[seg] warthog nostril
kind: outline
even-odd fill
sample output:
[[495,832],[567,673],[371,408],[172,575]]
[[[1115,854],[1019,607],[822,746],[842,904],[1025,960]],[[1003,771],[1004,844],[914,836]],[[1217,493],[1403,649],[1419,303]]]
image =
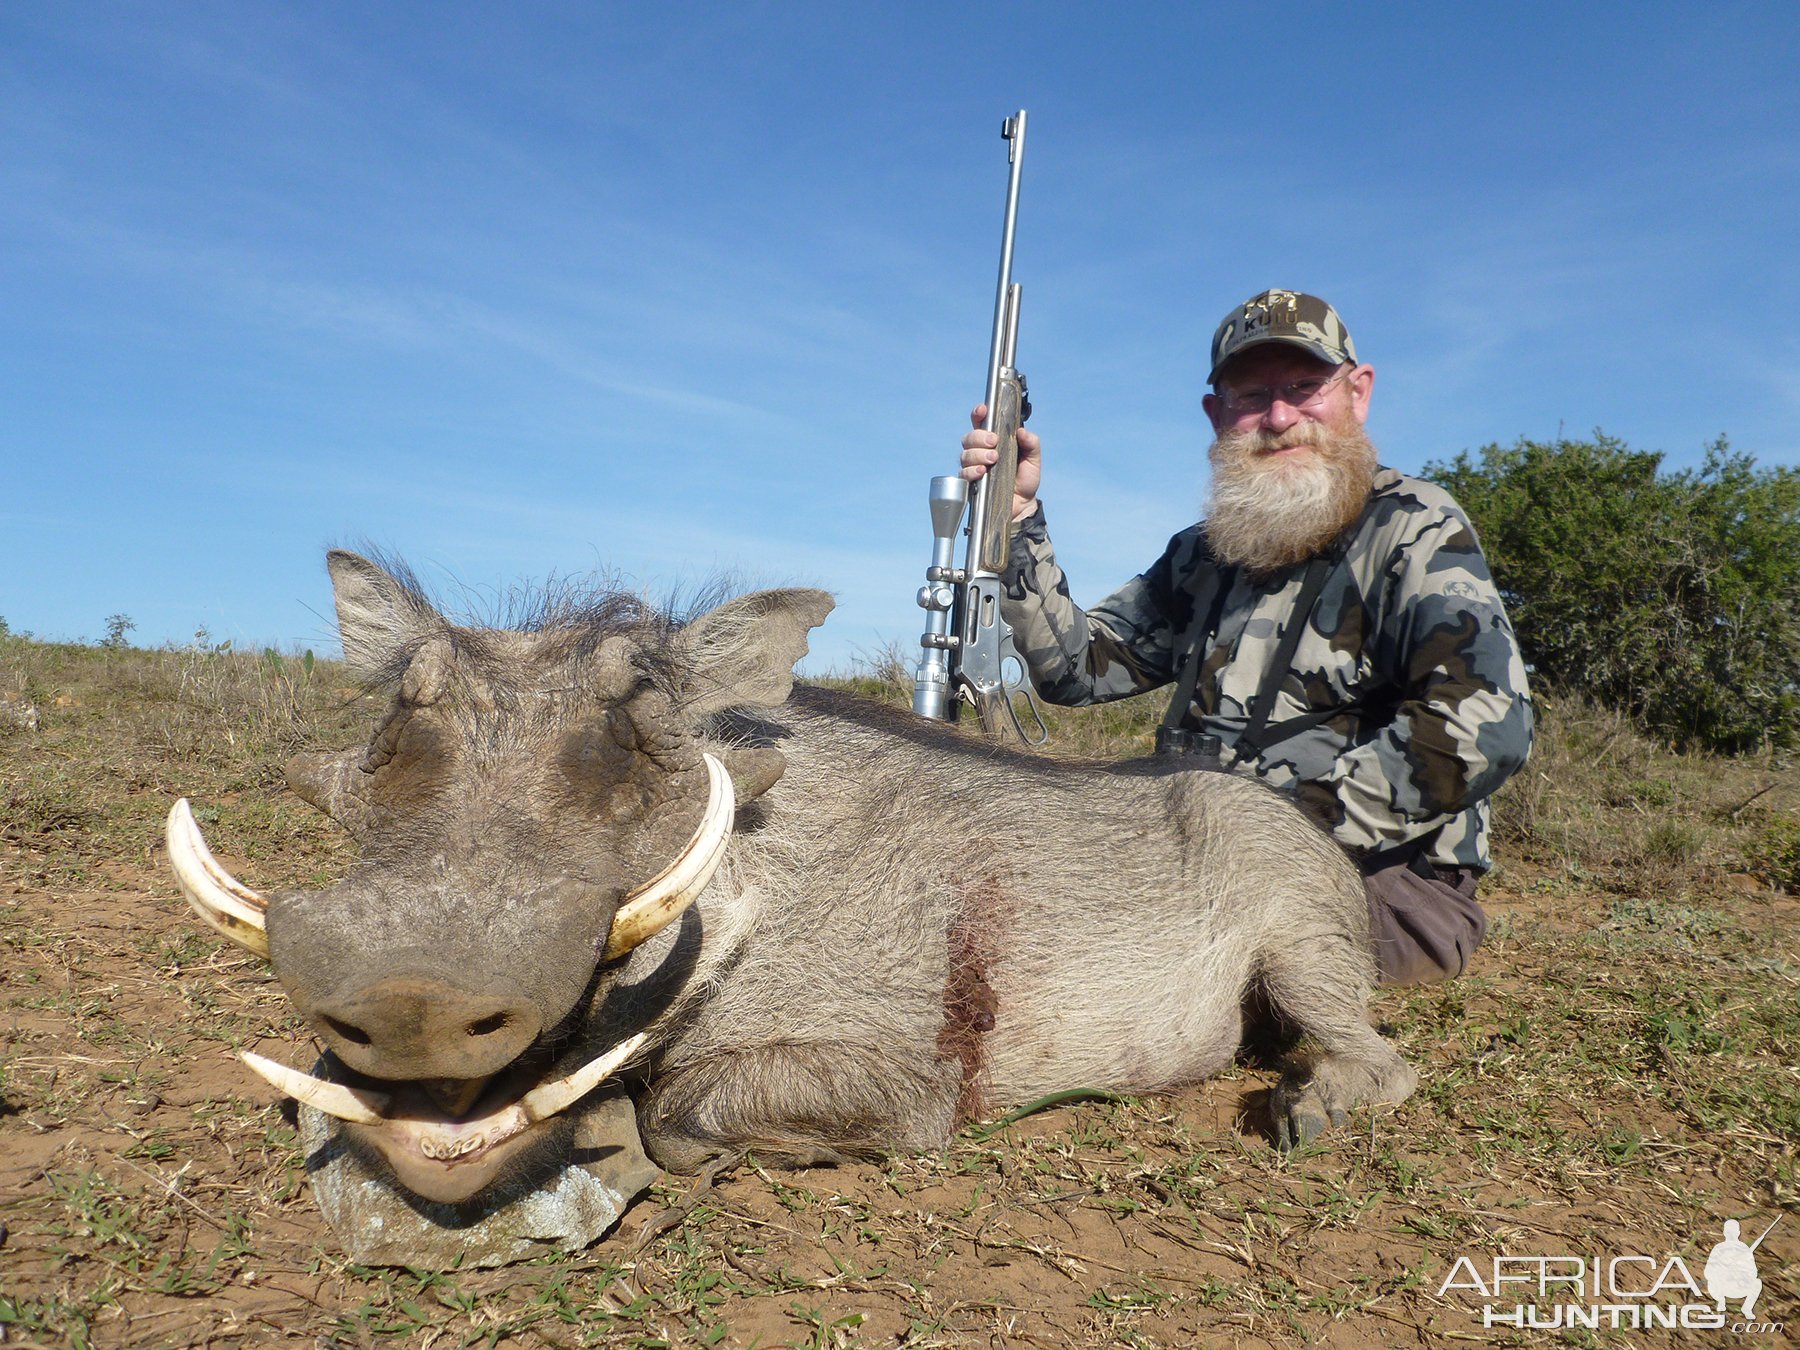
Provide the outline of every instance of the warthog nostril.
[[542,1020],[526,997],[463,989],[445,978],[400,973],[367,984],[311,1010],[317,1028],[335,1053],[357,1072],[384,1079],[482,1079],[498,1072],[528,1048],[541,1029]]
[[357,1045],[366,1046],[371,1044],[371,1037],[360,1028],[352,1024],[332,1017],[326,1016],[323,1020],[335,1033],[351,1043]]

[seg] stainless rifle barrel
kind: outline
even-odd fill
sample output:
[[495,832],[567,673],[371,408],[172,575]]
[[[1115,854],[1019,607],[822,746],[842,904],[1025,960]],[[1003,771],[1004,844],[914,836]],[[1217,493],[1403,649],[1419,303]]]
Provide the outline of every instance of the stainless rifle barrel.
[[[1000,375],[1009,344],[1007,326],[1014,242],[1025,142],[1027,113],[1022,109],[1003,123],[1002,135],[1009,143],[1009,174],[985,398],[987,408],[984,429],[992,431],[995,421]],[[974,486],[971,496],[971,521],[984,519],[991,487],[990,477],[985,475]],[[972,538],[967,563],[972,574],[978,563],[979,540]],[[1002,503],[1003,509],[1010,509],[1010,504]]]

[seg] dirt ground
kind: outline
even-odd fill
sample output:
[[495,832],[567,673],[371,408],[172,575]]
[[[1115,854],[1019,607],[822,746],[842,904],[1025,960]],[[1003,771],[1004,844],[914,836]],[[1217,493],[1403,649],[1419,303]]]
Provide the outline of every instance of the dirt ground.
[[[945,1154],[783,1174],[747,1161],[706,1184],[667,1178],[591,1251],[504,1269],[434,1275],[347,1263],[310,1196],[291,1110],[235,1059],[253,1045],[303,1064],[313,1048],[260,963],[202,934],[162,864],[159,821],[201,752],[167,719],[142,724],[136,752],[89,771],[81,737],[123,737],[130,709],[108,709],[0,746],[0,1235],[0,1331],[7,1345],[965,1346],[1503,1344],[1784,1344],[1800,1335],[1800,901],[1743,872],[1647,858],[1600,876],[1573,856],[1516,848],[1483,891],[1495,924],[1473,972],[1452,985],[1380,994],[1372,1013],[1421,1073],[1420,1091],[1292,1156],[1272,1147],[1266,1102],[1275,1067],[1254,1060],[1176,1096],[1084,1101],[965,1131]],[[196,795],[223,861],[245,879],[268,887],[325,879],[350,857],[334,829],[280,791],[270,772],[214,770]],[[1702,1268],[1730,1217],[1753,1239],[1764,1290],[1748,1328],[1635,1328],[1647,1312],[1709,1313]],[[1536,1284],[1544,1258],[1578,1259],[1618,1275],[1613,1292],[1577,1294]],[[1556,1317],[1614,1304],[1598,1329],[1527,1330],[1488,1318]]]
[[[0,1156],[0,1282],[9,1304],[8,1343],[138,1346],[309,1340],[321,1344],[639,1344],[1140,1345],[1430,1342],[1444,1336],[1513,1339],[1508,1327],[1484,1329],[1469,1290],[1437,1294],[1457,1256],[1592,1254],[1680,1255],[1697,1279],[1722,1217],[1741,1216],[1750,1234],[1785,1213],[1759,1252],[1766,1315],[1795,1324],[1796,1195],[1772,1191],[1771,1151],[1792,1156],[1793,1138],[1709,1132],[1680,1107],[1631,1092],[1632,1063],[1595,1057],[1586,1082],[1546,1083],[1540,1035],[1580,1051],[1584,1022],[1621,1015],[1606,986],[1631,974],[1577,969],[1558,950],[1577,939],[1593,906],[1551,890],[1491,894],[1503,936],[1457,993],[1384,994],[1378,1016],[1403,1018],[1402,1043],[1427,1080],[1418,1098],[1294,1159],[1271,1148],[1264,1100],[1274,1073],[1251,1065],[1175,1097],[1052,1108],[987,1135],[972,1129],[946,1156],[779,1175],[746,1165],[699,1194],[671,1179],[590,1254],[534,1266],[438,1278],[347,1266],[307,1194],[290,1111],[235,1060],[238,1034],[290,1035],[280,993],[254,962],[197,937],[183,905],[152,865],[121,863],[107,890],[15,892],[4,898],[8,942],[5,985],[7,1076]],[[1512,1020],[1544,992],[1578,980],[1596,985],[1587,1010],[1521,1029]],[[1775,929],[1793,933],[1800,904],[1757,896]],[[636,1245],[675,1204],[691,1205],[677,1227]],[[1670,1334],[1625,1332],[1606,1339],[1627,1344]]]

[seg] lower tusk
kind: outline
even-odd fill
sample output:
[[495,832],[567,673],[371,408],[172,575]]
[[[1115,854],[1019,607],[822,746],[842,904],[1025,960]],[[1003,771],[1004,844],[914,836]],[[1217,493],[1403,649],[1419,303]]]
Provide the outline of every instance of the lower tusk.
[[186,798],[176,801],[168,817],[165,834],[171,864],[181,889],[194,910],[208,925],[265,959],[269,949],[265,927],[266,898],[238,882],[213,856],[202,837]]
[[564,1078],[539,1085],[516,1103],[527,1121],[536,1122],[558,1114],[591,1091],[602,1081],[614,1073],[637,1053],[647,1041],[647,1033],[639,1032]]
[[[524,1131],[528,1126],[560,1114],[628,1062],[645,1045],[649,1034],[640,1032],[565,1077],[541,1085],[518,1100],[474,1119],[413,1125],[420,1151],[427,1157],[448,1163],[495,1145]],[[240,1056],[249,1067],[279,1091],[336,1118],[362,1125],[389,1126],[398,1123],[387,1114],[393,1100],[388,1095],[316,1078],[250,1051]]]
[[368,1125],[384,1125],[389,1122],[385,1113],[392,1099],[385,1094],[354,1088],[314,1077],[252,1052],[242,1052],[241,1057],[248,1066],[278,1090],[325,1113],[350,1122]]
[[603,954],[605,961],[620,957],[674,921],[704,890],[723,858],[732,831],[734,815],[734,794],[728,773],[718,759],[708,752],[703,758],[709,773],[709,796],[701,822],[681,854],[659,874],[626,897],[615,916]]

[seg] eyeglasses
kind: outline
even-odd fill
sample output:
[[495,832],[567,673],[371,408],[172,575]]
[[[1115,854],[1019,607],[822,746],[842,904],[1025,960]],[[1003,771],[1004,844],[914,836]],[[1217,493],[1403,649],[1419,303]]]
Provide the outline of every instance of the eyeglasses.
[[1219,392],[1225,411],[1232,417],[1266,414],[1277,399],[1296,410],[1308,410],[1321,404],[1330,388],[1353,373],[1356,368],[1353,364],[1328,377],[1313,377],[1288,383],[1274,389],[1261,386],[1239,389],[1227,388]]

